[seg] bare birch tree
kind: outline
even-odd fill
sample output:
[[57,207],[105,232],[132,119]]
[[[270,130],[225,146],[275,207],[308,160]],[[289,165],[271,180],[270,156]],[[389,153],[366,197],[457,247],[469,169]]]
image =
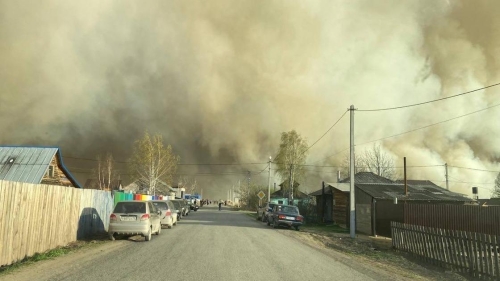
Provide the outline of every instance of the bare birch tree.
[[[394,180],[397,176],[396,170],[394,166],[394,161],[388,153],[384,152],[380,145],[381,144],[375,144],[373,147],[363,150],[358,153],[355,153],[355,173],[362,172],[372,172],[382,177]],[[342,174],[349,175],[350,157],[348,153],[344,155],[342,160],[341,169]]]
[[500,198],[500,173],[499,173],[496,178],[495,180],[495,184],[494,189],[491,196],[493,198]]
[[284,179],[288,179],[288,185],[285,189],[292,189],[292,184],[300,179],[304,174],[304,165],[306,160],[308,147],[306,141],[294,130],[287,132],[283,132],[281,135],[281,141],[277,156],[276,156],[275,160],[277,167],[276,172]]
[[163,191],[161,181],[171,185],[173,176],[176,171],[179,160],[179,156],[175,155],[170,145],[165,146],[161,135],[150,136],[148,132],[145,132],[144,136],[135,142],[132,156],[130,160],[130,168],[132,176],[138,183],[138,184],[146,186],[151,194],[156,195],[156,191],[169,192],[165,189]]
[[[341,169],[341,173],[342,179],[348,177],[350,174],[350,153],[345,153],[343,159],[342,158]],[[363,172],[367,171],[365,166],[364,163],[364,158],[359,155],[361,154],[355,153],[355,164],[354,168],[355,174],[359,172]]]
[[94,173],[97,180],[97,185],[100,190],[112,190],[112,181],[116,179],[117,173],[114,169],[114,160],[112,154],[108,152],[103,160],[100,154],[97,157],[97,166],[94,170]]
[[179,187],[185,188],[187,194],[192,194],[196,191],[197,187],[197,182],[196,178],[192,178],[187,176],[181,176],[179,179]]
[[367,171],[373,172],[379,176],[394,180],[396,175],[395,167],[394,161],[388,153],[384,152],[379,144],[374,144],[372,148],[365,150],[361,157],[363,158],[363,164]]

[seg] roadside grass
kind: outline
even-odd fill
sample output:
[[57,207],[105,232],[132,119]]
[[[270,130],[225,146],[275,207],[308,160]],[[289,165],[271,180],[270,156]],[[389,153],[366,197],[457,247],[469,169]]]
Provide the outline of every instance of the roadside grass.
[[60,247],[41,253],[35,253],[32,257],[27,257],[10,265],[0,266],[0,276],[8,274],[13,271],[20,268],[45,260],[49,260],[72,253],[84,248],[88,248],[93,246],[102,244],[107,242],[107,240],[80,240],[71,243],[65,246]]
[[349,233],[349,229],[344,228],[336,224],[319,224],[312,223],[308,224],[305,224],[301,226],[301,230],[308,232],[317,232],[336,233]]
[[255,212],[249,212],[247,213],[246,214],[246,215],[255,219],[257,219],[257,213]]

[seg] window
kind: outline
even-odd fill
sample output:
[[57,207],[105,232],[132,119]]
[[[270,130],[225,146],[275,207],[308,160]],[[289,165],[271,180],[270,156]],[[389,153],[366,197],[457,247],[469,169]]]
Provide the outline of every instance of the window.
[[54,176],[54,166],[52,165],[50,165],[48,171],[48,177],[53,178]]

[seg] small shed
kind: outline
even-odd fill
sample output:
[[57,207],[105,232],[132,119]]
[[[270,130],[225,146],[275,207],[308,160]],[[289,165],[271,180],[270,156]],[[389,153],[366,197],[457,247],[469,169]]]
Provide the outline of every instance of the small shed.
[[325,183],[325,190],[321,189],[313,192],[308,195],[315,196],[317,205],[317,215],[319,218],[323,218],[323,222],[328,222],[333,221],[340,225],[349,225],[348,212],[349,199],[350,183]]
[[37,184],[41,184],[56,185],[81,188],[81,186],[64,164],[61,153],[60,148],[56,147],[43,147],[21,146],[0,146],[0,180]]

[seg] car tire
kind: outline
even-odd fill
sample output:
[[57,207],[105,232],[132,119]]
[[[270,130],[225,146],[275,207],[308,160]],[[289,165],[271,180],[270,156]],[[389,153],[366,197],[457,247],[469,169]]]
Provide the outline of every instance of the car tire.
[[296,226],[294,227],[296,231],[299,231],[300,230],[299,226]]
[[150,226],[148,233],[145,237],[145,241],[150,241],[152,237],[152,230]]

